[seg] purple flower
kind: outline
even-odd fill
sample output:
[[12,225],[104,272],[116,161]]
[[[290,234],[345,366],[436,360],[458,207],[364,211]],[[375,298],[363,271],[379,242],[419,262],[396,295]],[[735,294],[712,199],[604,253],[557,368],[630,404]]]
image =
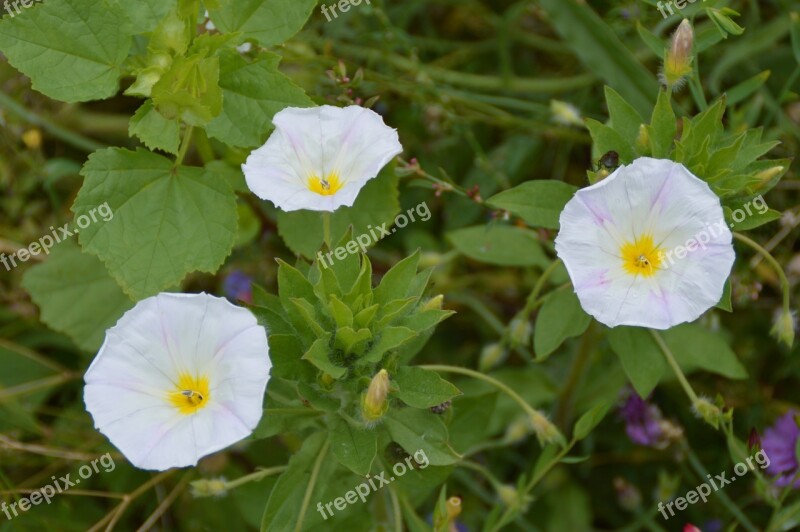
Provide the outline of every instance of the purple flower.
[[[773,426],[765,429],[762,439],[762,448],[768,457],[770,462],[766,472],[777,476],[776,485],[780,487],[786,487],[798,471],[798,462],[796,454],[797,441],[800,436],[800,428],[795,420],[795,412],[791,411],[778,419]],[[800,488],[800,478],[794,482],[794,488]]]
[[662,414],[657,406],[649,404],[635,392],[631,390],[621,409],[621,415],[625,422],[627,435],[634,443],[646,446],[659,447],[663,442]]
[[248,303],[252,303],[252,278],[246,274],[238,270],[234,270],[224,279],[223,289],[226,297],[234,302],[240,300]]

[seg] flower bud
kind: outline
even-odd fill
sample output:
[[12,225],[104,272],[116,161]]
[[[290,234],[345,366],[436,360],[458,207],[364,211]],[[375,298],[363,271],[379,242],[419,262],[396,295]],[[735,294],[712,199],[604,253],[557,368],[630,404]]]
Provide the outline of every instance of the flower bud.
[[530,323],[527,319],[514,319],[510,324],[510,338],[513,345],[518,346],[528,346],[530,343],[530,338],[532,334],[532,327]]
[[462,501],[460,497],[454,496],[447,500],[446,506],[448,521],[452,523],[461,513],[462,509],[461,505]]
[[584,128],[585,126],[578,109],[573,105],[566,102],[555,100],[551,100],[550,104],[550,108],[554,122],[568,126],[574,126]]
[[779,165],[767,169],[760,172],[754,176],[757,183],[754,188],[757,190],[764,187],[771,183],[772,180],[783,173],[786,167]]
[[216,479],[202,479],[190,482],[192,496],[196,498],[209,497],[224,497],[227,493],[227,483],[225,478],[221,477]]
[[524,514],[528,506],[533,499],[531,496],[527,496],[521,497],[521,493],[513,485],[502,484],[495,487],[497,493],[499,498],[508,508],[521,511]]
[[638,133],[636,141],[636,146],[639,152],[647,152],[650,148],[650,137],[648,127],[644,124],[640,124]]
[[552,443],[557,443],[561,445],[565,445],[565,440],[563,436],[554,424],[547,419],[544,415],[538,412],[536,412],[531,414],[529,419],[536,435],[541,445],[544,445]]
[[485,345],[481,352],[479,362],[479,367],[480,371],[484,372],[488,371],[504,362],[508,355],[508,351],[498,342]]
[[793,312],[782,310],[775,320],[771,333],[790,348],[793,346],[795,334],[795,330],[797,326],[796,316]]
[[695,413],[715,428],[719,428],[719,424],[723,417],[723,414],[720,408],[712,403],[708,399],[700,397],[696,400],[692,406]]
[[422,311],[431,310],[442,310],[443,296],[444,295],[440,294],[433,297],[426,302],[421,308]]
[[673,35],[670,47],[665,53],[664,64],[662,72],[662,82],[670,88],[679,88],[682,84],[685,78],[692,70],[692,51],[694,36],[693,30],[691,24],[688,19],[684,19],[679,26]]
[[642,498],[640,491],[632,484],[620,476],[613,479],[613,485],[616,492],[618,503],[623,509],[630,512],[634,512],[641,506]]
[[762,447],[761,439],[759,434],[757,430],[753,427],[750,432],[747,444],[748,450],[751,454],[760,451]]
[[381,369],[372,379],[366,392],[362,397],[361,407],[363,419],[369,423],[379,420],[385,413],[388,409],[388,395],[390,386],[389,375],[385,369]]
[[508,426],[505,433],[504,440],[510,444],[514,444],[523,440],[531,431],[531,425],[526,417],[515,421]]

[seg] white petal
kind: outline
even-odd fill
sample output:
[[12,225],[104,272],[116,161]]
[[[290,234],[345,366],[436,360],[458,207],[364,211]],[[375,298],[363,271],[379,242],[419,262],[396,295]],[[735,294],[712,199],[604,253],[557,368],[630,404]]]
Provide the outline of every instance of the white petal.
[[[286,211],[303,209],[323,211],[332,211],[342,206],[352,206],[359,192],[366,182],[376,176],[391,159],[402,151],[396,131],[386,126],[381,116],[370,110],[356,105],[345,108],[322,106],[314,108],[287,108],[276,114],[273,120],[276,128],[264,146],[253,151],[242,168],[249,188],[261,198],[272,202],[279,208]],[[338,175],[343,185],[335,194],[325,196],[309,190],[308,181],[311,177],[326,178],[332,174]]]
[[[560,220],[561,229],[556,239],[556,251],[567,267],[583,309],[607,326],[630,325],[662,329],[693,320],[718,302],[735,258],[731,242],[731,234],[725,222],[719,199],[704,182],[693,175],[682,165],[671,161],[641,158],[626,166],[622,166],[601,182],[577,192],[562,212]],[[653,276],[632,275],[623,270],[620,249],[624,243],[636,241],[644,235],[649,235],[668,258]],[[693,242],[703,242],[680,260],[675,253],[678,247]]]
[[[248,310],[234,306],[226,300],[205,294],[160,294],[140,302],[123,316],[107,334],[104,344],[86,374],[84,400],[97,428],[137,467],[157,470],[194,465],[204,455],[226,447],[247,436],[259,422],[270,366],[266,333]],[[179,390],[178,383],[181,373],[208,378],[209,392],[205,406],[192,413],[183,413],[170,401],[169,394]]]

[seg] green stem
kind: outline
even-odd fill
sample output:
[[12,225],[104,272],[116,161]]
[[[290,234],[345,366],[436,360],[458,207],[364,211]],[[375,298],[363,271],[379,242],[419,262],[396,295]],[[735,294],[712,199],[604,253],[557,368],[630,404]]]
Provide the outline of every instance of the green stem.
[[399,500],[393,486],[389,485],[389,496],[392,504],[394,520],[394,525],[396,532],[403,532],[403,523],[402,512]]
[[[556,269],[561,263],[561,259],[556,259],[545,269],[537,281],[527,299],[524,308],[516,314],[509,324],[522,319],[528,319],[529,316],[541,303],[539,296],[549,278]],[[510,326],[506,328],[501,341],[502,345],[507,345],[510,338]]]
[[[722,490],[715,491],[721,502],[746,530],[753,532],[757,532],[758,530],[735,504]],[[703,482],[708,476],[708,472],[703,466],[699,459],[689,445],[685,441],[684,446],[690,464]]]
[[107,147],[98,142],[75,133],[48,120],[27,109],[4,92],[0,91],[0,105],[30,124],[40,127],[55,137],[74,147],[87,152],[92,152]]
[[446,365],[423,365],[422,368],[434,371],[460,374],[484,381],[490,384],[507,395],[513,400],[518,403],[523,410],[529,415],[531,422],[542,444],[551,443],[545,439],[565,444],[564,438],[546,417],[546,416],[531,406],[516,392],[505,384],[498,380],[485,374],[472,370],[466,368]]
[[268,468],[256,471],[250,474],[243,476],[232,481],[226,482],[225,487],[226,490],[230,490],[253,481],[259,481],[270,476],[283,473],[289,466],[275,466],[277,467]]
[[321,467],[323,462],[326,457],[330,444],[330,440],[326,439],[325,443],[322,448],[313,466],[310,477],[302,502],[298,516],[297,522],[294,531],[297,532],[301,532],[303,528],[304,518],[310,504],[312,494],[315,488]]
[[790,296],[789,283],[782,267],[777,261],[769,252],[756,242],[740,233],[734,232],[732,237],[746,244],[761,254],[767,262],[769,262],[773,267],[780,279],[783,298],[783,309],[784,313],[790,313]]
[[675,359],[670,349],[659,333],[654,330],[650,329],[652,335],[665,357],[668,363],[672,369],[693,405],[697,403],[699,399],[697,395],[688,381],[685,375]]
[[187,154],[190,147],[194,129],[193,126],[187,126],[184,135],[174,166],[177,168],[179,166],[183,163],[184,159]]

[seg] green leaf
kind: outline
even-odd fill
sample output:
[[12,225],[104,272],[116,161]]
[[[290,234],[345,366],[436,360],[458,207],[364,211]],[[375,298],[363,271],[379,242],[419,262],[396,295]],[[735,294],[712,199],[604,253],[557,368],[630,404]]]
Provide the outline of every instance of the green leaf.
[[283,43],[301,29],[309,17],[316,4],[316,0],[219,0],[219,7],[215,9],[209,8],[212,21],[221,32],[241,32],[245,38],[252,38],[258,40],[261,45],[267,47]]
[[625,141],[631,146],[635,146],[640,127],[644,122],[641,116],[620,94],[606,85],[605,90],[605,96],[611,121],[611,127],[620,134]]
[[34,89],[52,98],[68,102],[84,101],[108,98],[117,92],[123,64],[131,47],[131,35],[125,31],[127,20],[119,11],[109,8],[105,0],[49,0],[24,10],[15,17],[4,17],[0,23],[0,49],[12,65],[30,78]]
[[130,31],[133,35],[150,32],[155,29],[159,23],[176,5],[175,0],[137,0],[134,2],[123,0],[109,0],[112,8],[123,14],[128,19],[130,26]]
[[411,255],[405,258],[393,266],[383,277],[374,292],[375,302],[385,306],[392,301],[405,298],[410,284],[416,275],[420,256],[419,249]]
[[610,151],[617,151],[621,164],[630,164],[635,158],[632,144],[628,143],[617,131],[593,119],[586,119],[586,125],[590,132],[594,145],[593,153],[601,156]]
[[756,211],[750,210],[750,213],[745,216],[744,205],[750,206],[750,202],[737,200],[736,205],[732,202],[723,207],[726,222],[728,222],[732,231],[746,231],[754,229],[770,222],[778,220],[782,217],[782,213],[776,210],[767,208],[762,211]]
[[339,379],[346,374],[347,369],[342,367],[337,366],[332,363],[329,356],[331,352],[330,345],[330,333],[326,337],[318,338],[305,353],[302,358],[310,362],[323,372],[328,374],[335,379]]
[[672,144],[676,134],[677,130],[675,115],[672,109],[669,92],[662,90],[659,94],[657,102],[652,114],[650,129],[649,127],[651,151],[654,158],[667,158],[671,152]]
[[641,39],[654,54],[659,58],[663,58],[666,48],[666,46],[662,40],[643,26],[638,20],[636,24],[637,31]]
[[649,112],[653,104],[653,95],[658,91],[658,84],[653,74],[640,63],[617,37],[615,32],[586,2],[577,0],[542,0],[541,5],[566,46],[570,48],[580,59],[586,68],[619,92],[641,114]]
[[616,327],[608,331],[608,338],[612,349],[618,356],[625,372],[636,391],[642,397],[648,396],[658,383],[666,369],[666,365],[663,355],[647,329],[635,327]]
[[170,160],[144,150],[131,151],[117,148],[110,148],[93,153],[81,171],[85,180],[72,208],[76,216],[87,215],[106,203],[113,213],[113,218],[106,222],[99,221],[80,231],[80,242],[84,249],[98,256],[127,293],[137,299],[148,297],[177,284],[191,271],[215,272],[230,252],[236,235],[236,198],[227,181],[219,179],[200,168],[186,167],[175,168]]
[[460,390],[451,383],[441,378],[436,372],[417,367],[401,366],[392,377],[393,381],[399,386],[399,390],[394,394],[409,406],[422,409],[429,408],[444,403],[461,394]]
[[796,62],[800,65],[800,15],[796,12],[790,13],[791,25],[790,29],[792,49]]
[[527,224],[533,227],[542,227],[550,229],[559,229],[559,216],[564,207],[578,189],[564,182],[551,180],[537,180],[525,182],[513,188],[499,193],[488,199],[486,203],[494,208],[506,210],[517,216],[521,217]]
[[601,422],[613,404],[612,402],[605,402],[597,405],[580,417],[574,426],[573,437],[577,440],[582,440]]
[[84,253],[71,241],[64,241],[53,248],[47,261],[37,265],[26,272],[22,285],[31,295],[32,300],[39,306],[41,320],[52,328],[67,335],[82,349],[93,352],[99,349],[103,341],[106,330],[112,327],[125,312],[133,307],[133,303],[109,275],[101,262],[95,256]]
[[729,312],[733,312],[731,297],[732,297],[731,288],[731,283],[729,278],[725,283],[722,296],[720,300],[716,305],[716,307]]
[[771,72],[766,70],[738,84],[727,91],[727,102],[730,107],[746,99],[762,87],[766,82],[770,76]]
[[373,343],[369,350],[359,361],[361,363],[375,363],[380,362],[389,351],[396,349],[405,344],[417,336],[419,334],[411,329],[406,327],[396,326],[384,328],[378,341]]
[[[332,480],[338,462],[326,458],[327,452],[326,440],[328,436],[327,432],[318,432],[305,438],[299,451],[290,458],[287,470],[282,473],[272,491],[264,511],[261,527],[262,531],[282,530],[294,530],[308,489],[311,489],[311,502],[326,500],[322,497],[323,493]],[[323,519],[314,507],[314,504],[309,504],[304,522],[308,525]],[[314,485],[310,486],[315,465],[319,465]]]
[[223,95],[219,83],[219,59],[215,57],[204,57],[201,53],[189,57],[179,56],[174,59],[171,66],[152,88],[152,99],[159,112],[168,119],[179,119],[192,126],[204,126],[221,113],[223,101]]
[[546,298],[536,320],[534,335],[534,347],[537,361],[542,361],[557,349],[566,339],[583,334],[591,322],[591,317],[584,312],[576,295],[571,289],[555,291]]
[[286,107],[309,107],[314,104],[304,91],[278,70],[279,56],[266,52],[261,52],[252,62],[248,62],[242,55],[235,51],[228,50],[220,54],[220,73],[219,82],[223,96],[223,105],[221,114],[208,124],[206,130],[210,137],[214,137],[231,146],[246,147],[261,145],[266,139],[267,135],[272,129],[272,118],[279,111]]
[[747,372],[738,359],[736,355],[720,334],[708,331],[696,323],[690,323],[677,326],[661,333],[665,341],[670,348],[676,360],[684,371],[688,373],[696,369],[701,369],[733,379],[747,379]]
[[372,464],[377,454],[377,432],[373,430],[368,430],[361,427],[355,427],[339,416],[334,416],[331,421],[331,444],[333,453],[341,464],[360,476],[365,476],[370,472]]
[[428,458],[430,464],[437,466],[449,465],[455,463],[460,459],[460,455],[453,450],[448,441],[447,429],[440,417],[428,411],[411,408],[391,408],[384,418],[384,423],[392,439],[397,443],[408,453],[413,455],[417,451],[422,450]]
[[[331,242],[338,242],[352,224],[353,235],[367,242],[366,247],[374,244],[382,237],[378,227],[383,226],[392,232],[389,228],[399,210],[397,179],[393,172],[388,167],[380,174],[366,183],[352,207],[341,207],[331,214]],[[323,230],[322,213],[314,211],[301,210],[290,212],[279,211],[277,217],[279,234],[291,250],[308,258],[314,258],[323,243]],[[361,251],[354,240],[352,248],[336,247],[333,254],[327,254],[326,262],[337,262]]]
[[493,224],[470,227],[456,230],[446,234],[457,250],[468,257],[483,262],[503,266],[538,266],[545,269],[551,262],[543,252],[536,233],[526,229],[506,225]]
[[155,109],[151,100],[147,100],[136,112],[131,119],[129,127],[129,136],[136,136],[151,150],[159,149],[177,155],[180,142],[180,125],[178,121],[166,119]]

